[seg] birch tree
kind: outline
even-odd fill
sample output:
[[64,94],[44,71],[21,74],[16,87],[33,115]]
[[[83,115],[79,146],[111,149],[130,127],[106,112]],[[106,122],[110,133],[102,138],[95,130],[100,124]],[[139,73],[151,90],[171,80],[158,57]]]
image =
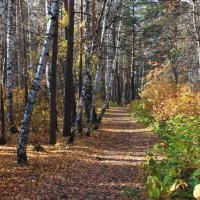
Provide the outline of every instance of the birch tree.
[[49,18],[47,26],[46,36],[43,47],[42,52],[40,56],[39,63],[35,76],[34,80],[33,80],[27,103],[23,117],[21,128],[21,130],[19,138],[17,152],[18,160],[18,164],[22,165],[22,166],[27,164],[27,156],[26,152],[28,139],[30,122],[34,104],[36,99],[36,94],[39,89],[39,87],[42,77],[44,73],[47,62],[49,58],[49,53],[51,46],[54,34],[56,20],[58,12],[58,0],[54,0],[52,4],[51,13],[49,13]]
[[116,70],[117,64],[118,54],[120,42],[120,34],[122,23],[122,16],[123,10],[124,0],[122,0],[122,4],[120,14],[119,13],[120,19],[118,25],[116,43],[115,51],[114,56],[114,58],[112,62],[112,66],[109,66],[108,69],[108,74],[111,76],[107,78],[110,80],[106,83],[109,84],[105,87],[107,87],[106,97],[101,111],[99,115],[98,116],[98,122],[99,124],[105,112],[109,105],[109,103],[111,96],[111,89],[113,85],[114,81],[114,75]]
[[[85,61],[86,68],[90,68],[93,67],[89,65],[91,65],[90,52],[90,44],[92,36],[91,23],[91,0],[85,0],[85,25],[84,36],[85,44],[84,42],[85,56]],[[86,117],[87,123],[89,123],[90,111],[91,102],[92,90],[92,69],[88,75],[88,78],[86,86],[85,97],[85,105]]]
[[99,86],[101,78],[102,66],[101,59],[102,61],[103,55],[103,45],[107,29],[108,29],[107,25],[108,17],[110,11],[111,5],[112,0],[108,0],[106,5],[105,12],[102,24],[100,39],[100,45],[98,51],[98,60],[97,69],[95,77],[94,87],[93,88],[92,99],[90,109],[90,115],[89,122],[87,130],[87,134],[89,137],[91,130],[94,119],[94,117],[95,107],[96,97],[99,91]]
[[[106,1],[103,2],[102,11],[99,18],[98,22],[99,22],[95,33],[94,34],[91,44],[88,48],[87,50],[88,54],[85,61],[85,68],[83,80],[81,95],[79,99],[78,109],[77,110],[76,119],[74,124],[73,129],[69,138],[68,141],[69,144],[74,142],[75,135],[78,130],[78,125],[80,118],[82,110],[83,105],[84,103],[84,99],[86,94],[86,90],[88,85],[90,81],[91,71],[92,70],[91,65],[90,63],[95,49],[96,49],[96,44],[98,40],[100,27],[100,23],[102,20],[103,14],[105,9]],[[88,2],[86,5],[88,6]]]
[[7,114],[8,126],[11,133],[16,133],[17,131],[16,127],[14,125],[13,106],[13,102],[12,83],[12,76],[13,58],[13,18],[14,0],[8,0],[8,14],[7,33],[7,67],[6,71],[7,77],[6,75],[7,99]]
[[46,16],[50,15],[48,14],[51,13],[51,0],[45,0],[45,6]]
[[[57,109],[56,92],[57,74],[57,67],[58,49],[58,18],[60,17],[57,17],[56,20],[55,31],[55,35],[53,39],[52,50],[53,51],[52,53],[50,73],[50,144],[55,144],[56,142],[56,132],[58,128],[57,119]],[[58,7],[58,14],[59,12],[59,5]]]

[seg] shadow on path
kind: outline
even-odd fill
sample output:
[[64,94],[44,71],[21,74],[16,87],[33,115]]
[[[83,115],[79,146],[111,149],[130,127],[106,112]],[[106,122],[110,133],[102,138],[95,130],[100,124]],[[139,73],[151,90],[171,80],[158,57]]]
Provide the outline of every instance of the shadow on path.
[[150,130],[140,125],[137,121],[130,118],[127,108],[122,107],[110,108],[106,113],[99,131],[94,133],[91,138],[86,138],[76,141],[74,145],[65,148],[61,144],[54,147],[45,146],[46,152],[38,153],[33,153],[30,146],[28,154],[30,166],[25,168],[19,168],[16,164],[16,147],[0,147],[0,160],[1,164],[0,177],[0,199],[11,199],[52,200],[56,199],[69,200],[125,200],[130,198],[125,196],[123,191],[125,187],[135,188],[139,195],[134,198],[138,200],[147,199],[145,188],[145,181],[146,177],[141,165],[146,159],[146,154],[156,141],[156,136],[152,134]]

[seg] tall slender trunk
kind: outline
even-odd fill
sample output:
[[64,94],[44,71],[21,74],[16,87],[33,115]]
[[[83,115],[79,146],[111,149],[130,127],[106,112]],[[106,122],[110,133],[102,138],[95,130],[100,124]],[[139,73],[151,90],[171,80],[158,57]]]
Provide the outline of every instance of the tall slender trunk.
[[[2,85],[0,82],[0,144],[6,144],[5,135],[5,123],[4,118],[5,120],[4,111],[4,105],[3,94]],[[1,72],[0,74],[1,76]]]
[[100,45],[98,51],[98,59],[97,70],[96,72],[94,86],[92,92],[92,96],[90,109],[89,114],[90,114],[89,118],[89,122],[87,130],[87,135],[89,136],[91,131],[92,125],[95,120],[96,123],[96,119],[95,107],[96,97],[98,93],[100,88],[99,85],[101,77],[102,67],[102,63],[101,63],[103,56],[103,45],[107,29],[106,25],[107,27],[108,14],[110,10],[111,2],[112,1],[108,0],[106,4],[104,16],[102,26],[100,38]]
[[13,20],[14,0],[8,0],[8,16],[7,35],[7,74],[6,78],[7,96],[7,114],[8,126],[11,133],[16,133],[17,131],[16,127],[14,125],[13,106],[13,97],[12,88],[12,76],[13,58]]
[[[57,74],[57,66],[58,48],[58,16],[56,19],[55,31],[55,35],[53,40],[52,49],[53,49],[51,65],[50,78],[50,144],[55,144],[56,142],[56,132],[58,128],[57,119],[57,109],[56,96],[56,92]],[[58,9],[58,14],[59,12],[59,7]]]
[[[106,65],[105,80],[105,97],[104,101],[107,99],[108,95],[109,92],[108,87],[110,81],[111,67],[112,63],[111,65],[112,62],[110,57],[111,57],[112,52],[110,47],[108,46],[107,49],[107,54]],[[107,46],[109,43],[111,39],[112,32],[110,30],[110,32],[107,37]],[[107,106],[108,106],[107,108],[109,107],[109,103]]]
[[20,1],[18,0],[16,4],[16,31],[17,47],[17,53],[18,69],[18,83],[21,89],[23,85],[23,75],[22,77],[23,71],[23,63],[22,58],[23,52],[23,48],[20,47],[20,45],[22,42],[22,38],[20,38],[24,35],[21,35],[22,29],[21,25],[22,23],[21,18],[21,14]]
[[[83,22],[83,0],[80,0],[80,24],[81,22],[80,31],[80,56],[79,71],[79,99],[81,96],[82,84],[83,80],[82,82],[82,76],[83,60],[83,30],[82,26]],[[81,135],[83,131],[82,116],[82,111],[80,115],[79,126],[79,132]]]
[[[28,70],[28,61],[27,48],[28,44],[27,39],[27,34],[26,34],[24,26],[22,26],[23,36],[22,40],[23,48],[22,53],[23,51],[23,79],[22,83],[23,81],[24,92],[25,96],[24,94],[24,104],[25,106],[28,100],[28,77],[29,79]],[[24,6],[25,6],[23,1],[19,1],[20,15],[22,23],[24,24],[25,17],[24,8],[23,10]]]
[[69,3],[68,12],[69,17],[68,36],[67,55],[66,61],[65,72],[65,85],[64,104],[64,117],[63,132],[63,136],[67,136],[70,135],[71,131],[72,121],[72,106],[73,96],[71,95],[75,95],[73,92],[73,75],[72,71],[73,67],[73,56],[74,36],[74,0],[69,0],[68,3]]
[[[102,108],[101,111],[98,116],[98,123],[100,123],[105,112],[109,105],[109,103],[111,96],[112,86],[114,82],[114,76],[116,69],[117,64],[116,66],[116,64],[118,56],[117,57],[119,48],[120,40],[120,34],[122,23],[122,19],[120,19],[118,26],[117,34],[116,45],[115,49],[114,58],[112,62],[112,69],[110,66],[108,69],[110,72],[110,67],[111,69],[110,77],[108,77],[109,82],[106,84],[108,84],[107,87],[107,91],[106,98],[105,100]],[[120,16],[121,15],[123,10],[123,6],[122,7],[121,12]],[[123,4],[123,0],[122,3]]]
[[3,93],[2,86],[2,82],[3,60],[3,54],[4,38],[5,29],[4,31],[5,10],[5,4],[4,0],[0,0],[0,144],[4,144],[6,143],[5,136],[5,132],[4,109]]
[[[51,67],[52,63],[51,64],[49,60],[46,65],[46,81],[47,85],[46,85],[47,87],[49,100],[50,102],[51,94],[51,87],[50,89],[51,85],[51,71],[52,71]],[[49,17],[49,13],[51,12],[51,0],[45,0],[45,8],[46,16]],[[54,48],[53,46],[53,52],[54,54]],[[54,38],[55,41],[56,37],[56,35]],[[53,43],[52,47],[53,45],[54,46],[54,42]],[[58,60],[54,61],[57,62],[57,61]],[[53,60],[52,61],[53,63]]]
[[18,164],[22,165],[26,165],[27,163],[27,156],[26,152],[28,139],[29,132],[29,128],[32,114],[33,108],[36,98],[36,94],[39,89],[39,84],[40,86],[41,79],[45,70],[45,67],[47,63],[49,57],[49,53],[55,30],[55,26],[57,17],[58,9],[58,0],[54,0],[53,2],[51,11],[47,27],[46,37],[40,57],[39,64],[36,72],[35,77],[32,83],[32,86],[29,95],[28,100],[23,117],[23,119],[21,128],[21,132],[19,138],[17,153],[18,159]]
[[[99,36],[99,33],[100,23],[102,19],[102,13],[104,13],[104,9],[105,9],[106,2],[103,2],[103,6],[100,18],[99,17],[99,22],[96,30],[97,30],[94,35],[90,47],[89,45],[87,50],[86,48],[86,50],[88,54],[87,58],[85,62],[85,66],[84,77],[82,87],[81,95],[79,99],[78,110],[77,108],[76,119],[70,137],[68,140],[68,143],[73,143],[74,141],[75,135],[77,131],[78,127],[78,125],[80,118],[82,110],[83,105],[84,103],[84,99],[86,94],[86,90],[90,82],[91,70],[92,70],[91,61],[94,51],[96,47],[97,40]],[[86,25],[86,26],[89,24],[87,20]],[[88,2],[86,5],[88,6]],[[87,7],[86,10],[88,9]]]
[[117,83],[117,104],[120,105],[121,105],[121,99],[122,101],[121,94],[121,89],[120,78],[120,74],[118,60],[116,63],[116,77],[117,81],[116,79]]
[[28,35],[28,39],[29,45],[28,43],[29,47],[29,66],[32,71],[33,69],[33,63],[32,48],[32,41],[31,26],[33,25],[32,22],[32,0],[28,0],[28,32],[29,30]]
[[131,100],[134,100],[135,98],[135,30],[133,26],[132,37],[132,58],[131,73]]
[[[85,53],[85,64],[86,68],[92,68],[92,67],[91,59],[88,59],[90,55],[90,43],[92,35],[91,34],[91,14],[91,0],[85,0],[85,27],[84,36],[84,40],[88,42],[86,42],[84,43]],[[86,119],[87,123],[89,123],[90,113],[90,109],[92,97],[92,69],[88,75],[88,78],[86,87],[85,96],[85,105]]]

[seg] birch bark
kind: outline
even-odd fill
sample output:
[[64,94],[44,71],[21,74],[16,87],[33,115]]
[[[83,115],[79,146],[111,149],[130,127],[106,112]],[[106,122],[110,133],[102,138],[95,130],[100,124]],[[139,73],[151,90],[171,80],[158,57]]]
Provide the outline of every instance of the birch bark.
[[34,104],[36,99],[36,94],[39,89],[40,82],[45,71],[45,67],[47,63],[49,57],[49,53],[51,46],[54,34],[55,29],[55,25],[58,12],[58,0],[54,0],[52,6],[51,12],[49,15],[49,20],[47,26],[46,39],[45,39],[41,55],[40,56],[39,64],[36,72],[34,80],[33,80],[27,103],[23,117],[20,136],[19,137],[17,153],[18,159],[18,164],[22,165],[26,165],[27,163],[27,158],[26,151],[28,139],[29,131],[29,127],[32,113]]
[[51,0],[45,0],[45,6],[46,16],[50,15],[48,14],[51,13]]
[[75,135],[78,130],[78,124],[81,116],[82,108],[84,103],[84,99],[86,94],[86,90],[90,80],[91,70],[92,70],[91,67],[92,67],[90,63],[92,58],[92,56],[97,45],[96,44],[97,40],[99,36],[99,33],[100,23],[102,19],[102,13],[104,13],[105,7],[107,1],[105,1],[104,3],[103,1],[103,6],[101,16],[100,16],[98,25],[97,30],[94,35],[93,39],[90,46],[89,45],[87,50],[88,54],[86,58],[85,64],[85,68],[83,82],[82,88],[81,95],[79,99],[78,110],[77,109],[76,119],[74,124],[73,129],[69,138],[68,141],[69,144],[74,142]]
[[97,70],[96,72],[94,85],[93,90],[92,99],[90,109],[90,115],[89,122],[87,130],[87,135],[90,135],[91,130],[94,119],[95,106],[96,98],[97,95],[99,91],[99,85],[101,78],[102,67],[101,62],[103,55],[103,44],[105,37],[105,36],[107,29],[107,25],[108,15],[110,11],[110,8],[112,0],[108,0],[106,6],[103,21],[101,34],[100,39],[100,46],[98,50],[98,61]]
[[[51,73],[50,80],[50,144],[55,144],[56,142],[56,130],[58,129],[57,118],[57,110],[56,93],[57,73],[57,66],[58,48],[58,16],[56,20],[55,30],[55,34],[52,45],[52,51],[51,66],[51,70],[50,75]],[[59,11],[58,12],[59,14]]]
[[[86,63],[85,61],[86,68],[91,68],[91,59],[88,59],[90,54],[90,44],[92,35],[91,33],[92,31],[90,27],[91,27],[91,0],[85,0],[85,27],[84,36],[85,44],[84,42],[85,53],[85,57]],[[90,111],[91,102],[92,90],[92,69],[88,75],[88,78],[86,86],[85,97],[85,107],[87,123],[89,123]]]
[[17,131],[16,127],[14,125],[13,106],[13,102],[12,83],[12,76],[13,58],[13,18],[14,0],[8,0],[8,14],[7,33],[7,61],[6,72],[7,78],[6,76],[7,100],[7,114],[8,126],[11,133],[16,133]]
[[110,71],[111,68],[111,72],[110,73],[109,71],[110,77],[108,77],[109,82],[106,84],[108,84],[107,87],[106,97],[101,111],[99,115],[98,116],[98,122],[99,124],[105,112],[109,105],[109,103],[111,96],[111,89],[114,82],[114,75],[116,70],[117,64],[118,54],[120,42],[120,33],[122,24],[122,20],[121,16],[123,11],[123,7],[124,1],[122,1],[122,8],[120,12],[120,20],[118,25],[117,36],[116,48],[115,49],[114,58],[112,63],[112,67],[108,67],[110,68],[108,70]]

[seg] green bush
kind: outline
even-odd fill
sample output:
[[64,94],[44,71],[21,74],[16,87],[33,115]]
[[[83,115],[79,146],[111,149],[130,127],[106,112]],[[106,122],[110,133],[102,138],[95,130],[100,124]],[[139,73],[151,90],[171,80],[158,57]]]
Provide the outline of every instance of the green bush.
[[145,125],[149,125],[153,122],[153,118],[150,115],[150,113],[148,109],[147,108],[147,102],[140,100],[136,100],[134,101],[129,105],[131,116],[132,118],[137,117],[141,123],[142,122]]
[[145,166],[148,173],[147,187],[149,195],[152,199],[178,199],[183,200],[188,199],[192,199],[193,195],[192,195],[194,187],[198,184],[200,184],[200,142],[200,116],[176,116],[176,117],[168,121],[157,130],[162,140],[162,142],[154,148],[154,153],[159,153],[165,157],[165,158],[159,161],[155,161],[150,153],[147,165]]

